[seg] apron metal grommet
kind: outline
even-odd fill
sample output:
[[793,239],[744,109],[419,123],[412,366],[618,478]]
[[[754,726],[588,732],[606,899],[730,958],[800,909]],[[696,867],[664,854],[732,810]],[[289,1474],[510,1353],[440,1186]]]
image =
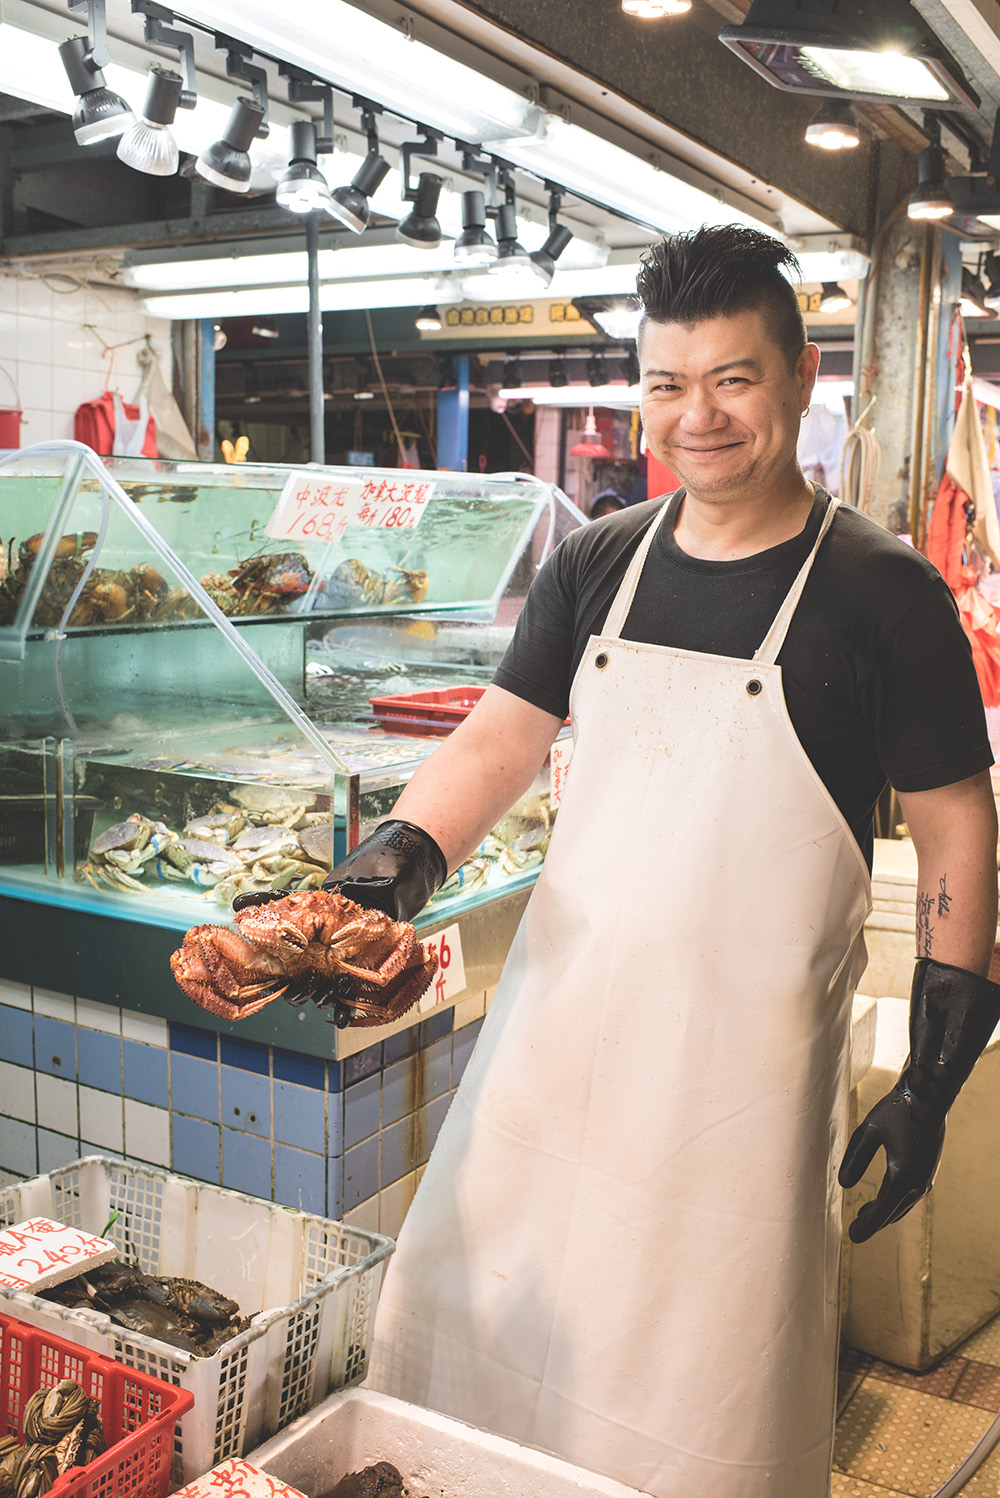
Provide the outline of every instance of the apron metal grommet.
[[607,666],[609,658],[607,654],[602,651],[595,656],[595,664],[598,669],[603,669]]
[[751,679],[746,686],[746,690],[749,695],[754,696],[758,695],[762,690],[762,683],[757,679]]

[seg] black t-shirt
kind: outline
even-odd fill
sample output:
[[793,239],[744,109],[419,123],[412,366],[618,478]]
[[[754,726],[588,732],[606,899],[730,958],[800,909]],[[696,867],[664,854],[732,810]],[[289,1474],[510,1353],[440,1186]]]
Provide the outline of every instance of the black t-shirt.
[[[932,564],[860,512],[842,504],[820,548],[779,656],[788,713],[804,750],[871,861],[873,808],[887,780],[902,792],[939,788],[980,772],[994,763],[970,647],[949,588]],[[818,488],[810,518],[799,536],[753,556],[724,562],[691,558],[674,541],[674,526],[682,492],[668,498],[671,511],[655,535],[622,635],[628,640],[747,659],[758,649],[817,536],[830,497]],[[509,647],[494,676],[496,684],[555,716],[566,716],[573,677],[591,635],[600,634],[614,595],[647,526],[665,503],[656,499],[591,523],[568,536],[541,568],[529,592]]]

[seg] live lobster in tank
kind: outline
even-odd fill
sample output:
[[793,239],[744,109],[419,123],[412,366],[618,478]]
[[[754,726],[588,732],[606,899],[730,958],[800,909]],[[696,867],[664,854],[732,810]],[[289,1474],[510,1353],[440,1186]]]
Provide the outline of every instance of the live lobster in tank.
[[352,1025],[367,1026],[389,1023],[407,1012],[429,987],[437,967],[437,956],[417,940],[413,926],[359,905],[340,894],[321,890],[300,891],[235,911],[233,927],[203,924],[189,930],[181,947],[171,956],[171,968],[180,987],[193,1001],[210,1012],[232,1021],[252,1014],[280,996],[297,1005],[311,999],[320,1007],[345,1006]]

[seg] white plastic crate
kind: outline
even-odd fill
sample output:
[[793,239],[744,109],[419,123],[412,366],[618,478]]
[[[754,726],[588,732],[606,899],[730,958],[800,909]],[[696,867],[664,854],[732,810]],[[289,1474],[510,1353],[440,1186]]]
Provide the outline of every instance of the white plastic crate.
[[190,1481],[229,1456],[241,1456],[342,1387],[365,1376],[385,1263],[395,1247],[390,1238],[148,1167],[95,1155],[0,1192],[0,1229],[36,1215],[99,1233],[115,1210],[121,1214],[106,1235],[118,1244],[123,1259],[137,1263],[146,1273],[193,1278],[235,1300],[254,1323],[210,1357],[198,1358],[159,1340],[126,1330],[101,1313],[71,1309],[23,1292],[0,1291],[0,1306],[17,1318],[192,1392],[195,1406],[178,1423],[171,1485]]
[[451,1498],[643,1498],[638,1490],[570,1463],[426,1409],[367,1389],[353,1389],[336,1394],[247,1456],[255,1467],[306,1494],[327,1494],[344,1475],[379,1461],[391,1462],[403,1476],[405,1492],[414,1495],[447,1495]]

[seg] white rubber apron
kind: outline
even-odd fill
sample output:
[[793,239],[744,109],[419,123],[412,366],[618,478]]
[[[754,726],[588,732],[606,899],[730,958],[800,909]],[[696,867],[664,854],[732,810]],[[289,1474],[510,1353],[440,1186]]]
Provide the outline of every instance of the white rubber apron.
[[619,638],[658,520],[652,523],[598,637],[591,638],[573,685],[574,756],[552,843],[473,1055],[401,1232],[378,1311],[372,1381],[378,1388],[556,1454],[662,1498],[826,1498],[834,1422],[841,1200],[835,1176],[844,1138],[852,992],[866,961],[862,927],[871,904],[868,869],[848,826],[806,757],[787,715],[776,657],[836,503],[754,662],[641,644]]

